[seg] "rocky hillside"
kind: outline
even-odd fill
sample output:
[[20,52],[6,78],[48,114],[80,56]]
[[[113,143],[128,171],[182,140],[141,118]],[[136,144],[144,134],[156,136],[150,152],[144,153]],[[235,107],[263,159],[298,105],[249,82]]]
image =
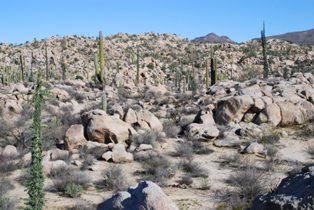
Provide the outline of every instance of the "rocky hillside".
[[309,30],[296,32],[292,32],[268,37],[269,38],[279,39],[287,41],[298,44],[313,45],[314,43],[314,29]]
[[[174,86],[177,71],[184,75],[193,75],[199,85],[204,84],[204,78],[206,62],[209,56],[211,47],[215,48],[215,53],[217,58],[218,72],[218,76],[221,80],[226,79],[243,80],[251,78],[259,78],[262,74],[262,57],[260,43],[255,40],[240,44],[234,44],[226,43],[216,44],[193,42],[175,35],[167,34],[160,34],[148,33],[137,35],[123,34],[121,33],[105,38],[105,61],[106,75],[109,82],[117,86],[125,84],[133,84],[135,79],[136,71],[136,53],[137,47],[139,47],[140,57],[140,67],[141,83],[154,84],[164,84],[171,87]],[[16,81],[21,71],[21,57],[26,79],[31,71],[35,71],[40,68],[45,70],[45,44],[47,44],[48,63],[51,70],[53,72],[52,77],[56,79],[60,79],[62,74],[61,65],[63,60],[67,70],[67,78],[72,79],[83,79],[88,81],[92,80],[94,73],[94,56],[97,52],[97,43],[95,38],[89,37],[68,36],[66,37],[51,37],[46,40],[34,40],[21,45],[1,44],[0,49],[0,76],[5,74],[5,67],[9,68],[8,72]],[[312,71],[314,63],[313,64],[314,51],[312,46],[301,46],[284,41],[272,39],[268,41],[268,57],[271,71],[282,75],[286,68],[289,73],[302,71],[303,72]]]
[[[239,209],[250,206],[255,198],[274,189],[274,185],[290,170],[296,170],[311,162],[314,157],[314,128],[312,122],[314,118],[314,76],[310,73],[295,73],[286,80],[281,77],[272,76],[266,80],[253,79],[243,82],[226,80],[221,81],[207,89],[200,89],[196,92],[175,93],[164,86],[140,85],[134,88],[127,85],[117,87],[106,85],[107,110],[100,110],[104,92],[92,83],[79,80],[47,81],[44,85],[47,92],[42,117],[44,150],[43,157],[43,166],[45,177],[45,209],[125,209],[135,206],[139,209],[149,206],[159,210],[187,209],[191,210],[222,209]],[[34,83],[26,82],[0,86],[0,186],[1,192],[0,199],[4,199],[6,205],[16,205],[17,209],[25,208],[23,198],[27,197],[24,183],[27,178],[26,169],[29,165],[31,156],[30,152],[31,126],[33,108],[30,104],[34,91]],[[293,194],[302,195],[302,191],[311,197],[303,200],[298,195],[297,199],[303,202],[291,209],[313,205],[313,194],[308,193],[306,181]],[[290,200],[275,196],[281,202],[280,206],[289,205]],[[257,201],[257,209],[270,209]],[[285,190],[280,195],[291,197]],[[270,195],[266,195],[260,199],[267,199]]]
[[192,40],[198,42],[217,43],[234,43],[232,44],[236,43],[227,36],[223,36],[225,35],[220,36],[214,33],[210,33],[206,35],[201,37],[198,37],[194,39]]

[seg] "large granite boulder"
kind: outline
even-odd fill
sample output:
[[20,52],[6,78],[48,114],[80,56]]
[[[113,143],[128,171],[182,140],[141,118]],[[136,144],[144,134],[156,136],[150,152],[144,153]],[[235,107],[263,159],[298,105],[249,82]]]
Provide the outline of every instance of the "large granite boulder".
[[314,209],[314,166],[308,166],[304,168],[303,167],[302,172],[291,175],[281,181],[279,185],[276,190],[260,197],[255,199],[253,205],[252,210],[283,210],[281,209],[290,210],[309,210]]
[[86,140],[84,134],[84,129],[83,125],[77,124],[70,126],[70,128],[66,131],[65,136],[65,148],[70,151],[74,150],[72,149],[77,149],[81,147],[86,144],[87,141]]
[[87,112],[83,113],[82,117],[82,121],[85,128],[85,132],[87,139],[92,141],[96,141],[100,143],[125,143],[129,138],[129,130],[131,129],[131,125],[121,120],[120,120],[118,116],[113,116],[107,115],[105,111],[99,110],[94,110]]
[[150,181],[141,181],[138,185],[134,187],[130,187],[127,191],[122,191],[113,196],[109,199],[98,205],[97,210],[179,210],[175,203],[167,197],[167,196],[158,185]]
[[221,124],[227,124],[231,122],[235,122],[237,123],[241,121],[244,115],[254,104],[253,98],[247,95],[242,95],[240,96],[235,96],[218,102],[216,111],[215,116],[216,123]]

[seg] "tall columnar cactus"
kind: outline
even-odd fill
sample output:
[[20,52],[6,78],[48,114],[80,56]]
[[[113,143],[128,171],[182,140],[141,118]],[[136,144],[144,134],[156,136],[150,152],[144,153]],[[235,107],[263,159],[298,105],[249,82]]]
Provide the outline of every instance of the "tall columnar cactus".
[[25,70],[23,57],[21,53],[19,59],[20,57],[20,66],[21,70],[20,75],[21,75],[20,79],[24,82],[24,70]]
[[137,54],[136,58],[137,56],[136,67],[136,86],[140,85],[139,84],[139,80],[140,72],[139,74],[140,70],[140,58],[139,47],[137,47]]
[[41,131],[42,127],[41,122],[41,115],[43,99],[43,94],[41,76],[41,71],[39,70],[38,72],[36,88],[34,95],[34,104],[35,110],[33,116],[33,120],[32,127],[33,133],[31,147],[31,163],[28,171],[29,175],[29,178],[27,182],[27,191],[29,196],[27,200],[27,209],[32,210],[42,210],[44,206],[44,196],[43,185],[44,181],[42,161],[43,156],[42,155],[43,150],[42,145],[42,135]]
[[209,73],[208,64],[208,60],[206,57],[205,66],[205,81],[206,89],[210,88],[209,87]]
[[49,65],[48,54],[48,50],[47,43],[45,43],[45,58],[46,72],[46,81],[50,80],[49,79],[50,74],[49,69]]
[[215,57],[213,49],[211,49],[211,85],[212,85],[216,84],[217,78],[217,64],[216,57]]
[[31,57],[30,66],[28,77],[28,81],[30,82],[33,82],[33,65],[35,62],[34,56],[32,51],[31,53]]
[[266,45],[267,40],[266,42],[265,29],[265,24],[263,21],[263,30],[261,32],[261,41],[262,45],[263,61],[264,71],[263,75],[265,79],[268,78],[269,70],[267,58]]
[[99,46],[99,70],[100,68],[99,75],[99,80],[101,84],[106,84],[106,79],[104,75],[105,74],[104,69],[105,69],[104,52],[103,40],[103,36],[101,31],[99,31],[98,48]]

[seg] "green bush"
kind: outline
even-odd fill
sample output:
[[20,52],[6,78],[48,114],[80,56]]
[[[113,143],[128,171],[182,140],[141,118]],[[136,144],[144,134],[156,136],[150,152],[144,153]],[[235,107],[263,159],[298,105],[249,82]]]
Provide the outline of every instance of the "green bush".
[[80,193],[83,191],[83,187],[81,185],[71,182],[69,183],[67,183],[65,187],[65,194],[69,196],[70,197],[74,198],[79,197]]

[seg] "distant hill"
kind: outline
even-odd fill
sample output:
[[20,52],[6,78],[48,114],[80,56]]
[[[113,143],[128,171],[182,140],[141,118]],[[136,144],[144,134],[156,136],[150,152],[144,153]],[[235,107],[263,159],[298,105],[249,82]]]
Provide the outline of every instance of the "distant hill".
[[200,42],[205,43],[203,42],[214,43],[236,43],[227,36],[218,36],[218,35],[214,33],[210,33],[205,36],[199,37],[198,37],[192,40],[193,41]]
[[269,38],[274,38],[283,40],[288,41],[293,43],[302,44],[307,44],[314,45],[314,29],[309,30],[297,32],[291,32],[283,34],[271,36],[267,37]]

